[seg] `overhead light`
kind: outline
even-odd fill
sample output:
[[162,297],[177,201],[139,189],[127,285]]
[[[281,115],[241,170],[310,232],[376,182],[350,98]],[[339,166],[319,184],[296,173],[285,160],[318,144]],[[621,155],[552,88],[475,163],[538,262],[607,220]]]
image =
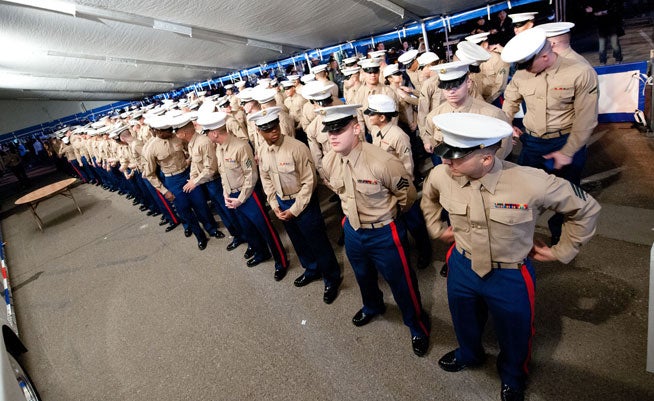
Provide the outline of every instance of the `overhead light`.
[[12,3],[25,6],[41,9],[67,14],[74,16],[76,15],[76,4],[62,1],[58,0],[4,0],[4,2]]

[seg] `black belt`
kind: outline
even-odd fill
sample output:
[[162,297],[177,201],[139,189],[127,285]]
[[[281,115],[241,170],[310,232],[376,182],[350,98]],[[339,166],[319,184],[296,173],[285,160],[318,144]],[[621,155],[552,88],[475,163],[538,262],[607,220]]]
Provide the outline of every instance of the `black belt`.
[[[491,264],[492,268],[497,269],[520,269],[525,264],[522,262],[495,262],[494,260]],[[457,251],[462,255],[471,261],[471,253],[461,248],[457,247]]]
[[569,135],[571,131],[570,129],[564,130],[560,130],[551,132],[547,132],[543,134],[542,135],[530,130],[526,129],[526,133],[531,136],[543,139],[550,139],[557,138],[562,136]]

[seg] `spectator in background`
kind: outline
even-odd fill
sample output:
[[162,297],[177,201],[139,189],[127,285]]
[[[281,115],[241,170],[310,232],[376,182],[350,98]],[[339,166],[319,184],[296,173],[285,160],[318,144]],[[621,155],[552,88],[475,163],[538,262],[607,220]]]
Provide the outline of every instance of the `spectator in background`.
[[491,32],[490,41],[494,44],[498,44],[503,47],[514,35],[513,31],[512,20],[507,14],[505,10],[500,10],[497,14],[496,18],[492,20],[491,25],[490,34]]
[[472,26],[471,34],[476,34],[484,32],[488,32],[490,29],[490,22],[489,24],[485,17],[479,17],[476,21]]
[[607,50],[606,46],[607,38],[610,42],[616,64],[622,63],[623,58],[620,45],[619,36],[624,36],[624,30],[622,24],[622,1],[614,0],[595,0],[585,7],[586,13],[592,13],[595,17],[598,30],[599,54],[599,60],[601,65],[606,65],[607,61]]

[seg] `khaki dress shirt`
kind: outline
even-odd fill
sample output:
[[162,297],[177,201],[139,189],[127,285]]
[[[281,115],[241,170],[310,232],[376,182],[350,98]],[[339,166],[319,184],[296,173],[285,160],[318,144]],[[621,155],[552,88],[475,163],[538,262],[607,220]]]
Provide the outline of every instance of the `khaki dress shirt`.
[[222,178],[224,195],[228,197],[233,193],[240,191],[238,199],[242,204],[251,196],[258,178],[258,172],[255,165],[254,156],[251,147],[247,142],[232,135],[229,135],[225,143],[216,145],[216,151],[218,170]]
[[582,245],[588,242],[594,233],[601,207],[590,195],[568,181],[534,168],[520,166],[495,158],[491,171],[479,180],[482,187],[481,191],[487,220],[485,224],[470,225],[472,188],[469,177],[452,177],[449,166],[441,165],[434,168],[424,183],[421,205],[431,238],[439,238],[447,228],[447,223],[439,220],[443,209],[448,210],[457,248],[471,254],[475,253],[471,240],[473,230],[486,230],[489,239],[492,262],[521,263],[532,249],[534,233],[538,217],[547,209],[566,215],[560,242],[551,248],[555,256],[562,263],[568,263],[577,255]]
[[171,174],[183,172],[187,167],[186,156],[185,156],[183,143],[178,138],[174,137],[165,140],[155,136],[144,148],[144,157],[147,161],[144,173],[145,178],[158,190],[163,194],[167,193],[168,189],[162,184],[157,175],[157,167],[160,167],[162,173],[167,174]]
[[279,208],[277,195],[283,199],[295,199],[294,204],[288,209],[294,216],[298,216],[306,208],[317,185],[316,173],[309,151],[305,144],[293,138],[281,136],[275,144],[262,146],[259,169],[263,188],[267,196],[268,202],[273,209]]
[[[416,190],[405,168],[397,158],[372,144],[361,142],[346,156],[341,155],[332,150],[322,159],[326,177],[332,190],[339,195],[344,214],[348,216],[352,212],[347,209],[348,197],[354,196],[361,224],[386,223],[397,217],[398,213],[406,212],[412,205],[416,198]],[[343,180],[345,168],[351,168],[351,174],[353,181],[354,194],[348,194]],[[346,160],[351,166],[346,166]]]
[[598,78],[593,68],[586,64],[580,63],[570,59],[559,56],[552,66],[538,74],[534,74],[524,70],[517,71],[508,85],[504,94],[505,99],[502,109],[507,115],[512,120],[524,98],[527,108],[523,122],[526,129],[534,135],[539,136],[556,132],[570,133],[566,143],[560,151],[566,156],[571,157],[586,144],[598,120]]
[[196,185],[200,185],[215,179],[218,169],[216,159],[216,145],[206,136],[195,133],[188,144],[188,150],[191,162],[190,167],[190,178]]

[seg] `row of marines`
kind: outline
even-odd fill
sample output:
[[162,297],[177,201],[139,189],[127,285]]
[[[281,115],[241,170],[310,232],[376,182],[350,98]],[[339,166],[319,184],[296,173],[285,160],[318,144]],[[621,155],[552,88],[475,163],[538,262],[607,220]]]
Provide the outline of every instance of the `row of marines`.
[[[501,52],[502,62],[516,65],[517,71],[504,91],[503,109],[491,105],[503,91],[490,91],[474,64],[482,64],[493,55],[483,48],[483,33],[458,45],[457,61],[438,65],[434,54],[404,54],[405,71],[370,57],[346,69],[345,104],[334,94],[335,86],[325,79],[321,65],[313,69],[314,80],[286,77],[284,95],[265,81],[255,88],[227,88],[227,97],[177,104],[168,103],[140,115],[138,111],[95,130],[92,135],[67,133],[62,151],[86,179],[110,183],[120,172],[131,185],[134,198],[153,213],[162,212],[170,230],[181,222],[204,250],[209,236],[223,237],[207,205],[208,198],[231,235],[228,251],[247,243],[247,266],[255,266],[273,257],[276,281],[284,278],[290,265],[285,248],[267,212],[266,203],[285,228],[305,272],[293,282],[299,288],[322,278],[324,285],[323,301],[329,304],[336,299],[342,276],[316,195],[316,185],[324,185],[340,199],[345,251],[360,289],[363,307],[352,318],[353,325],[362,326],[387,310],[377,281],[379,273],[387,282],[409,330],[414,354],[424,357],[429,348],[430,320],[423,308],[414,270],[410,265],[407,231],[414,237],[419,268],[431,264],[431,238],[453,244],[445,257],[449,304],[459,348],[441,357],[439,367],[452,372],[484,363],[482,335],[489,312],[493,318],[500,347],[498,367],[502,381],[501,400],[523,400],[533,333],[535,277],[531,260],[570,262],[593,234],[600,208],[596,201],[578,186],[586,143],[597,121],[597,78],[591,67],[555,52],[546,30],[537,27],[516,35]],[[434,165],[423,185],[422,200],[417,202],[415,143],[421,143]],[[533,239],[536,220],[544,210],[555,210],[551,247]],[[513,137],[523,142],[518,164],[542,168],[527,168],[502,160],[511,153]],[[524,99],[527,108],[522,129],[509,125]],[[558,25],[553,38],[569,34],[570,25]],[[413,80],[415,61],[423,79]],[[119,141],[99,140],[100,133]]]

